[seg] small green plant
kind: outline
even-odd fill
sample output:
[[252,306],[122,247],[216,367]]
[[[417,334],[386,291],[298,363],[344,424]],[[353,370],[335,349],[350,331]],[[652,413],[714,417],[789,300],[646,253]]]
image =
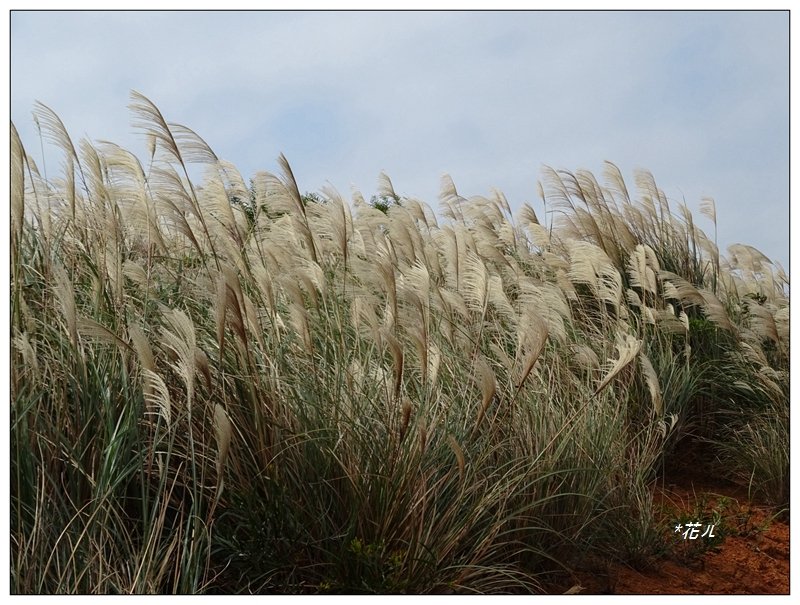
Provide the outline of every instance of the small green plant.
[[708,552],[717,550],[724,542],[727,537],[738,534],[737,524],[731,519],[739,506],[729,497],[717,497],[713,503],[707,494],[702,494],[694,502],[690,510],[674,509],[666,514],[664,524],[665,538],[672,556],[685,563],[695,562],[703,557]]

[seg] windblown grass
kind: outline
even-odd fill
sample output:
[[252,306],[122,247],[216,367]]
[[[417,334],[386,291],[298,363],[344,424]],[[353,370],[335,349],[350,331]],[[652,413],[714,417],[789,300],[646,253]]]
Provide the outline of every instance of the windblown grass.
[[[63,175],[45,180],[12,128],[11,336],[12,340],[12,590],[17,593],[403,592],[538,592],[548,575],[597,554],[643,563],[660,547],[649,491],[673,449],[689,438],[715,439],[738,475],[779,503],[788,494],[788,278],[754,249],[739,245],[725,258],[682,206],[676,216],[648,173],[638,175],[639,200],[632,199],[618,169],[609,163],[604,187],[590,173],[547,171],[541,191],[547,207],[559,210],[559,222],[544,225],[526,204],[514,214],[503,194],[465,199],[448,177],[443,181],[439,215],[421,201],[397,197],[387,176],[382,177],[382,204],[368,205],[358,193],[350,204],[332,189],[304,197],[284,157],[281,175],[257,174],[249,184],[188,128],[166,122],[154,104],[136,92],[131,106],[151,147],[145,162],[112,144],[73,143],[56,114],[42,105],[34,112],[43,131],[64,153]],[[191,182],[189,164],[207,167],[202,185]],[[703,213],[716,220],[713,205],[706,201]]]

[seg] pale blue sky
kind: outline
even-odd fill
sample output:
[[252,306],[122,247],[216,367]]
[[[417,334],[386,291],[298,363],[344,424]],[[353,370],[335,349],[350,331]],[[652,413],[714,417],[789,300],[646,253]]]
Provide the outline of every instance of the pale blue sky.
[[[634,169],[648,168],[671,201],[685,200],[694,211],[705,195],[716,199],[721,247],[738,242],[754,245],[789,269],[789,25],[787,12],[379,12],[234,13],[214,12],[13,12],[11,19],[11,116],[30,154],[39,157],[39,140],[30,114],[36,99],[56,110],[74,138],[108,139],[143,154],[144,144],[131,125],[128,94],[135,88],[155,102],[169,121],[185,124],[203,136],[220,157],[235,163],[246,179],[261,170],[277,171],[276,156],[285,153],[303,191],[315,191],[330,183],[348,198],[354,186],[367,198],[376,191],[378,173],[386,171],[399,194],[418,197],[437,208],[441,175],[450,173],[461,195],[487,195],[493,187],[504,192],[514,208],[526,200],[540,209],[536,186],[543,165],[570,170],[589,168],[600,177],[604,159],[619,165],[632,190]],[[696,212],[699,225],[711,235],[712,225]]]

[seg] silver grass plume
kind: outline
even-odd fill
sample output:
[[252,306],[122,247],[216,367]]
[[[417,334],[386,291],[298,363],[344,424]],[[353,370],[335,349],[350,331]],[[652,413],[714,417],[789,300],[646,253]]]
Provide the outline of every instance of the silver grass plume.
[[482,397],[481,403],[476,421],[475,428],[477,429],[484,417],[489,406],[495,395],[497,387],[495,374],[491,367],[481,354],[477,354],[475,361],[475,374],[481,391]]
[[196,344],[194,324],[184,311],[177,309],[171,309],[163,314],[167,325],[161,332],[161,344],[172,352],[175,359],[170,365],[182,379],[187,389],[187,409],[191,416],[191,411],[194,398],[196,363]]
[[657,375],[648,356],[644,352],[640,352],[639,357],[640,366],[648,389],[650,394],[653,407],[656,416],[660,417],[663,411],[663,406],[662,395]]
[[52,268],[55,279],[55,283],[53,287],[56,299],[59,305],[63,317],[65,321],[66,330],[74,348],[78,349],[77,315],[75,297],[75,291],[72,283],[63,266],[59,264],[54,263]]
[[214,411],[213,422],[218,449],[216,462],[217,480],[217,489],[221,491],[224,481],[224,466],[227,459],[232,435],[232,424],[225,410],[218,402],[214,407]]
[[542,353],[548,338],[548,329],[544,321],[534,312],[528,310],[522,314],[519,324],[517,337],[518,341],[517,354],[517,359],[520,369],[516,387],[519,391]]
[[624,335],[617,334],[616,341],[616,347],[619,355],[617,359],[612,359],[609,367],[605,376],[597,387],[594,392],[595,396],[606,387],[607,387],[614,378],[635,359],[641,348],[643,342],[628,334]]

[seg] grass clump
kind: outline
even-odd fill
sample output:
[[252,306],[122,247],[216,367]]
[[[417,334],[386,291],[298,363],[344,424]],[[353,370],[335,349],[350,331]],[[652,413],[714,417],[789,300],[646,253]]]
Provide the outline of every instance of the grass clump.
[[[640,201],[631,200],[617,169],[609,163],[606,188],[587,173],[547,172],[544,203],[561,210],[562,222],[544,226],[528,204],[514,214],[502,194],[464,199],[445,178],[438,215],[421,201],[399,197],[385,175],[372,205],[356,194],[352,205],[331,189],[303,196],[284,157],[281,175],[257,174],[249,185],[190,129],[166,122],[152,102],[134,92],[132,108],[152,146],[146,163],[113,144],[73,143],[57,116],[43,105],[36,108],[38,123],[64,153],[63,175],[45,179],[12,130],[12,591],[19,593],[539,593],[548,574],[580,564],[589,555],[644,562],[663,546],[653,514],[651,486],[682,438],[715,438],[741,476],[780,501],[788,484],[787,442],[788,378],[788,280],[747,247],[725,260],[683,207],[676,217],[648,174],[639,176]],[[207,168],[202,185],[190,180],[192,163]]]

